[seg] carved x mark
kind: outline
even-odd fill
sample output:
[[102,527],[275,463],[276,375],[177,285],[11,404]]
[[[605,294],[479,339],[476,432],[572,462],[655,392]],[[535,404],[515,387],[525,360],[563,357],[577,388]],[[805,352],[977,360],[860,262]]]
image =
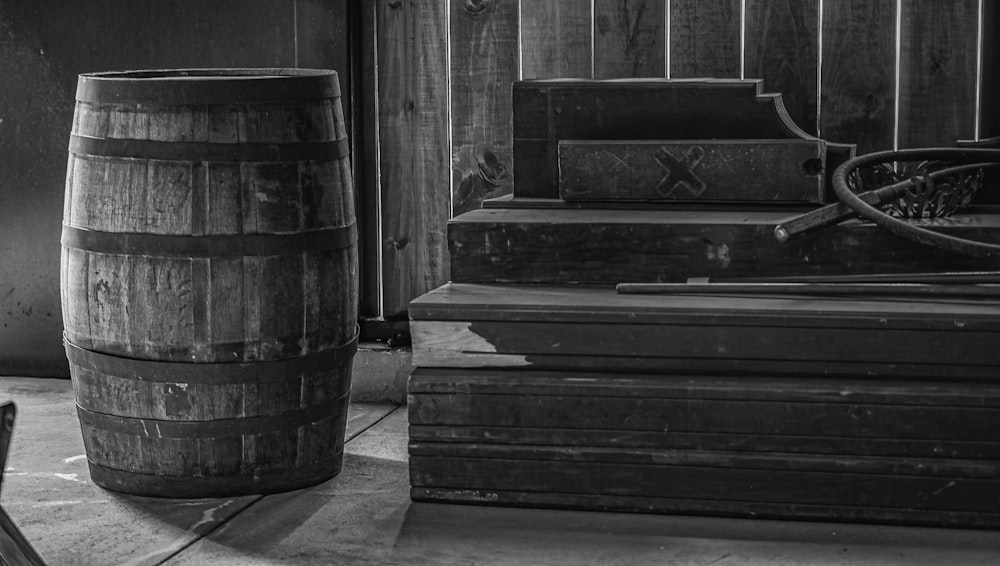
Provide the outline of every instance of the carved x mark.
[[694,197],[699,197],[707,189],[707,185],[692,172],[705,155],[705,150],[699,146],[693,146],[678,159],[673,156],[666,148],[662,147],[654,154],[654,158],[657,162],[666,172],[664,176],[655,187],[656,192],[665,197],[670,197],[679,186],[685,188]]

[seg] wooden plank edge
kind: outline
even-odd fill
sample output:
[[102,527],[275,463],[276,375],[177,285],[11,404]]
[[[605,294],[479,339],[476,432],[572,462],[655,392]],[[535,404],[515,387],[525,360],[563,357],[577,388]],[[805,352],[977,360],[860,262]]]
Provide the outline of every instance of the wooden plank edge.
[[796,504],[751,503],[698,499],[677,499],[623,496],[529,492],[412,486],[410,493],[412,501],[574,510],[713,516],[781,520],[789,519],[828,522],[846,522],[964,528],[1000,529],[1000,513],[987,513],[948,511],[934,511],[886,508]]

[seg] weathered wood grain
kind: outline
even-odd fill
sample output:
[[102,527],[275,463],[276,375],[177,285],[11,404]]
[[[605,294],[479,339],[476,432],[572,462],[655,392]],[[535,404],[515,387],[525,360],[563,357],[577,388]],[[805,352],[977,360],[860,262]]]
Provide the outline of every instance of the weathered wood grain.
[[792,119],[801,129],[811,134],[817,134],[817,121],[818,23],[818,0],[746,0],[744,71],[745,78],[763,78],[765,91],[781,93],[784,105]]
[[[948,253],[888,234],[872,224],[852,223],[801,235],[782,244],[774,240],[774,226],[802,211],[783,209],[744,211],[707,210],[703,207],[686,210],[599,210],[554,206],[548,209],[538,205],[534,208],[484,209],[453,220],[449,227],[453,282],[615,285],[624,282],[683,282],[692,277],[729,278],[771,276],[857,274],[942,271],[978,271],[1000,268],[998,264]],[[949,218],[923,222],[937,230],[977,240],[997,242],[1000,237],[1000,218],[992,214],[958,214]]]
[[452,179],[452,211],[454,215],[479,208],[482,200],[511,192],[512,143],[510,130],[511,110],[510,84],[518,78],[518,2],[511,0],[450,0],[451,67]]
[[1000,308],[995,299],[954,300],[941,297],[933,300],[903,296],[891,301],[879,296],[845,298],[836,296],[821,297],[786,294],[767,296],[718,293],[700,296],[670,295],[643,296],[618,293],[611,289],[578,286],[490,285],[450,283],[417,299],[413,304],[414,320],[487,321],[556,321],[573,322],[628,323],[657,325],[667,323],[749,326],[796,326],[878,331],[887,329],[945,331],[957,326],[964,330],[993,332],[999,327],[996,318]]
[[957,0],[949,3],[921,0],[914,0],[901,13],[899,88],[899,147],[951,147],[956,139],[970,139],[974,136],[976,92],[976,51],[978,12],[978,0]]
[[594,78],[603,79],[625,77],[666,77],[665,46],[665,0],[594,0]]
[[1000,483],[994,479],[955,477],[914,477],[885,474],[859,474],[830,471],[822,472],[745,468],[706,467],[664,464],[648,465],[593,462],[567,462],[505,458],[445,458],[420,456],[410,458],[412,484],[421,487],[453,488],[457,486],[472,490],[501,490],[555,493],[594,494],[727,500],[749,503],[759,502],[828,505],[849,501],[852,505],[911,510],[979,512],[993,513],[995,497],[1000,496]]
[[422,367],[484,368],[489,367],[647,372],[651,371],[720,372],[726,375],[865,376],[963,378],[989,381],[997,379],[992,368],[1000,362],[989,350],[998,330],[992,314],[999,308],[995,300],[906,299],[888,300],[881,298],[845,300],[833,297],[708,295],[621,295],[610,290],[560,287],[501,287],[451,284],[416,300],[411,307],[415,366]]
[[356,102],[354,120],[355,174],[354,178],[358,199],[359,253],[363,260],[359,271],[360,289],[360,315],[367,318],[382,317],[382,262],[378,260],[382,242],[379,172],[379,119],[377,109],[376,50],[378,46],[376,34],[376,4],[372,2],[362,3],[352,3],[353,32],[359,36],[357,40],[358,53],[354,56],[356,84]]
[[447,51],[441,48],[448,38],[446,5],[442,2],[420,3],[381,1],[377,3],[378,61],[378,85],[379,139],[382,236],[383,316],[392,316],[405,312],[409,301],[447,281],[449,276],[446,240],[446,224],[450,214],[451,196],[448,191],[450,176],[448,145],[448,70]]
[[[92,476],[101,487],[141,495],[201,497],[289,490],[325,480],[339,471],[357,323],[357,257],[353,193],[345,125],[333,74],[287,71],[237,71],[238,77],[163,77],[151,103],[145,100],[144,76],[104,77],[99,83],[117,85],[114,97],[82,77],[67,169],[62,268],[65,339]],[[266,89],[275,82],[296,82],[288,101],[274,102]],[[238,90],[245,103],[230,104],[226,89]],[[276,75],[262,81],[242,76],[263,74]]]
[[659,498],[646,495],[638,496],[533,492],[515,490],[412,487],[411,499],[419,501],[565,509],[649,513],[686,514],[742,517],[752,519],[802,519],[826,521],[901,524],[978,528],[997,528],[1000,524],[1000,515],[993,513],[877,508],[869,506],[829,505],[814,505],[798,503],[774,503],[685,498]]
[[522,79],[571,77],[580,78],[591,78],[593,70],[593,29],[590,0],[551,0],[543,2],[521,2],[520,9],[521,73]]
[[859,153],[893,149],[895,110],[895,56],[896,2],[892,0],[880,0],[872,2],[851,0],[844,2],[824,2],[823,11],[822,95],[820,113],[820,134],[825,140],[858,144]]
[[588,141],[581,140],[559,142],[559,193],[564,200],[648,201],[652,200],[736,202],[823,202],[825,146],[822,142],[805,140],[766,140],[730,141],[708,140]]
[[514,111],[513,120],[515,196],[541,198],[558,198],[558,165],[557,148],[559,140],[742,139],[802,139],[803,135],[776,102],[775,95],[761,95],[759,81],[697,79],[683,80],[646,79],[613,81],[526,81],[515,83],[513,90]]
[[984,12],[983,17],[982,80],[979,100],[981,109],[980,126],[980,139],[1000,136],[1000,71],[998,63],[1000,59],[1000,5],[996,2],[982,2]]
[[[482,394],[428,393],[413,395],[410,421],[417,425],[485,426],[543,428],[569,428],[585,430],[731,434],[749,436],[789,436],[917,440],[940,441],[943,445],[964,441],[996,444],[1000,439],[986,422],[996,419],[1000,413],[997,409],[848,404],[828,404],[780,401],[707,400],[698,398],[693,387],[688,399],[638,399],[622,397],[591,397],[552,395],[532,396],[520,389],[508,388],[509,394]],[[926,452],[923,457],[932,458],[938,455]]]
[[[699,399],[708,400],[810,403],[825,406],[869,405],[882,406],[884,410],[907,406],[960,409],[965,408],[985,408],[1000,409],[1000,385],[962,380],[928,380],[804,379],[800,376],[780,377],[723,376],[659,373],[610,373],[590,372],[505,370],[494,368],[475,370],[439,368],[416,368],[412,374],[408,390],[410,394],[449,394],[472,395],[507,394],[516,391],[529,397],[552,395],[591,397],[619,397],[640,401],[644,399]],[[578,428],[574,423],[567,423],[565,429]],[[961,434],[962,426],[956,426],[952,431]]]
[[[565,426],[540,428],[521,425],[516,427],[502,426],[472,426],[436,423],[432,424],[410,424],[410,440],[416,442],[575,446],[615,448],[623,446],[638,448],[699,451],[708,450],[818,454],[831,455],[853,454],[858,456],[959,458],[997,460],[1000,455],[1000,445],[994,442],[889,439],[824,436],[780,435],[755,435],[751,437],[741,433],[719,433],[664,431],[638,431],[575,429]],[[412,407],[421,400],[416,398],[408,405]]]
[[696,451],[626,447],[550,446],[502,445],[490,443],[433,443],[411,442],[409,448],[411,457],[506,459],[524,461],[542,461],[559,465],[573,462],[585,463],[662,466],[684,466],[729,469],[779,470],[801,472],[847,472],[852,474],[878,476],[891,475],[910,478],[923,477],[961,477],[973,480],[993,479],[1000,470],[997,462],[943,459],[939,458],[917,459],[901,459],[852,455],[839,458],[831,458],[821,455],[714,450],[710,451]]
[[[814,377],[800,372],[786,377],[681,373],[594,372],[592,368],[569,371],[489,368],[455,369],[418,367],[411,377],[409,395],[411,494],[417,500],[635,511],[846,520],[850,521],[979,526],[996,524],[979,496],[995,489],[1000,439],[988,424],[1000,406],[997,383],[975,383],[960,378],[916,380]],[[526,319],[542,313],[513,307],[519,293],[510,292],[489,311],[493,316]],[[567,295],[594,294],[584,289],[566,289]],[[583,300],[595,313],[607,305]],[[558,292],[545,288],[539,294],[552,297]],[[831,315],[842,323],[851,316]],[[557,308],[556,318],[569,312]]]
[[811,375],[824,375],[836,372],[836,364],[847,360],[858,374],[904,376],[910,371],[951,376],[986,376],[1000,361],[995,355],[981,351],[997,339],[997,332],[900,331],[854,330],[846,337],[843,329],[822,327],[822,320],[811,326],[712,326],[666,322],[663,326],[599,322],[563,322],[554,314],[541,320],[509,322],[472,320],[465,322],[417,320],[411,322],[414,348],[413,364],[425,367],[502,367],[529,366],[541,369],[580,368],[586,360],[592,367],[610,371],[674,370],[688,362],[702,370],[729,371],[746,361],[746,374],[760,374],[763,370],[777,376],[800,372]]
[[669,78],[697,77],[740,78],[740,31],[741,25],[740,0],[723,0],[715,2],[706,2],[698,0],[669,0],[670,11]]

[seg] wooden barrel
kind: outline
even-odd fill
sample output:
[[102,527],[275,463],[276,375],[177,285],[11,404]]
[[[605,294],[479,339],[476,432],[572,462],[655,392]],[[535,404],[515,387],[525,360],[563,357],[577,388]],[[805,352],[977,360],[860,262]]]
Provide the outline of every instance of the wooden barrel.
[[97,485],[120,492],[167,497],[210,497],[282,491],[318,483],[340,472],[353,357],[357,339],[358,256],[349,154],[336,72],[294,69],[210,69],[81,74],[69,151],[62,240],[61,289],[66,345],[91,475]]

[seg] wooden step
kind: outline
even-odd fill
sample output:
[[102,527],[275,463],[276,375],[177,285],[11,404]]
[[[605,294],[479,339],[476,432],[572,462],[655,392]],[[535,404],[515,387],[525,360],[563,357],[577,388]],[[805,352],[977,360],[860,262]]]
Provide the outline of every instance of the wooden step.
[[[449,223],[449,247],[453,282],[614,285],[623,282],[682,282],[694,277],[725,278],[943,271],[1000,270],[1000,261],[965,257],[926,246],[892,235],[875,225],[855,221],[800,235],[780,244],[773,236],[775,225],[800,213],[802,209],[779,207],[764,209],[708,209],[701,207],[647,207],[636,210],[584,208],[546,199],[530,199],[530,203],[507,199],[504,209],[495,205],[458,216]],[[974,240],[1000,243],[1000,213],[968,213],[919,223],[945,233]]]
[[855,455],[877,458],[1000,460],[1000,435],[991,424],[1000,418],[1000,385],[963,381],[870,380],[845,378],[721,376],[701,376],[669,373],[621,374],[607,372],[546,370],[417,368],[410,377],[408,402],[411,441],[419,443],[447,443],[562,446],[584,448],[623,448],[640,451],[676,451],[775,452],[814,456]]
[[592,288],[448,284],[411,302],[414,365],[419,367],[520,368],[639,372],[660,371],[705,374],[875,377],[883,376],[1000,381],[1000,348],[1000,303],[994,298],[854,298],[783,295],[624,295],[608,289]]
[[777,377],[734,377],[510,369],[463,369],[417,368],[410,379],[409,396],[411,494],[415,500],[668,513],[684,513],[997,528],[1000,522],[995,503],[1000,499],[1000,435],[992,425],[1000,414],[1000,387],[963,380],[889,380]]

